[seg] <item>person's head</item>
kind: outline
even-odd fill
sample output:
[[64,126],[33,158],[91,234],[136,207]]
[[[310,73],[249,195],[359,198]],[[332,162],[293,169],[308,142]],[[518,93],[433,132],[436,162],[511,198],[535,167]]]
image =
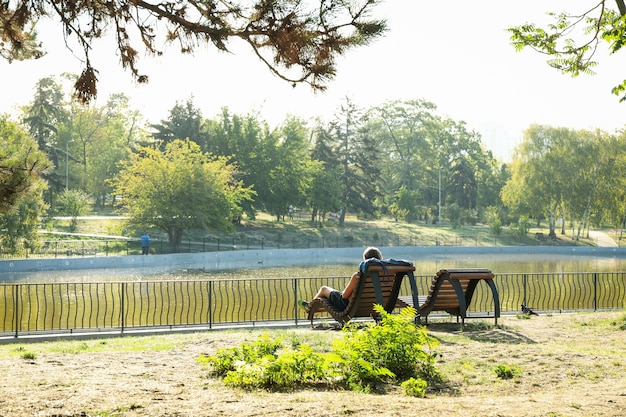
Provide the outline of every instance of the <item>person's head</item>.
[[366,259],[375,258],[381,260],[383,259],[382,254],[380,250],[378,248],[374,247],[369,247],[367,248],[366,248],[363,254],[363,259],[368,260]]

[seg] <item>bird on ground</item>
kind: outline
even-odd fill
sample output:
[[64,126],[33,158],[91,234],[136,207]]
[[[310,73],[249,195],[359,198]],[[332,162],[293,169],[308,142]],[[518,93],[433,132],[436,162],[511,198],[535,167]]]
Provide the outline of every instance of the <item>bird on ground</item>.
[[526,304],[521,304],[521,308],[523,313],[527,315],[536,315],[538,316],[539,314],[535,312],[530,308],[525,305]]

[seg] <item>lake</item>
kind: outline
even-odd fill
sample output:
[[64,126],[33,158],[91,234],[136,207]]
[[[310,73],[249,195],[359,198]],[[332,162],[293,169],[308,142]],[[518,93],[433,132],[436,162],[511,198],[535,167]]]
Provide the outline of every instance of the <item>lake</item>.
[[[334,264],[294,267],[265,267],[247,268],[218,271],[212,271],[177,269],[166,272],[146,268],[142,269],[113,269],[69,270],[0,273],[0,282],[84,282],[107,281],[168,280],[193,280],[248,278],[339,277],[349,276],[356,270],[357,261],[353,264]],[[474,254],[463,256],[455,255],[437,255],[429,256],[425,259],[408,259],[416,265],[416,274],[433,275],[440,269],[449,268],[470,268],[477,267],[491,269],[495,274],[510,273],[589,272],[616,272],[626,271],[626,258],[615,257],[543,254],[527,254],[505,255]]]

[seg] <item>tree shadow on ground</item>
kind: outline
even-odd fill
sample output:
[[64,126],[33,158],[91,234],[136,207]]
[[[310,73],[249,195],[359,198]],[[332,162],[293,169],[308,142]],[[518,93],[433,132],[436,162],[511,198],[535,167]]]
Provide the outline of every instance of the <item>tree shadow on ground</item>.
[[448,323],[429,323],[427,326],[430,334],[435,337],[437,333],[452,333],[462,335],[467,338],[478,342],[516,344],[533,344],[538,342],[522,334],[504,326],[496,325],[483,322],[466,322],[463,327],[458,323],[446,322]]

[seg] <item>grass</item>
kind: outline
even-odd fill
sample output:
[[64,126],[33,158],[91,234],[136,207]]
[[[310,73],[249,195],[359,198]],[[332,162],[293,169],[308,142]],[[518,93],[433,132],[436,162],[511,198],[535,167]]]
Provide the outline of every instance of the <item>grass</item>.
[[[256,340],[261,333],[296,343],[307,343],[323,351],[337,338],[342,336],[342,332],[307,329],[273,329],[235,330],[77,341],[64,341],[0,346],[0,362],[10,370],[14,361],[19,372],[13,372],[0,389],[0,411],[23,409],[35,414],[53,410],[56,415],[149,415],[173,415],[185,409],[201,413],[208,405],[214,415],[252,415],[267,416],[328,415],[328,401],[336,405],[335,413],[366,417],[374,410],[392,415],[399,409],[409,409],[435,417],[457,414],[462,408],[464,415],[549,416],[618,416],[625,406],[623,374],[626,365],[623,355],[624,331],[619,324],[626,322],[625,311],[608,312],[546,315],[524,319],[513,316],[502,317],[499,327],[487,321],[471,320],[461,332],[453,319],[440,319],[429,324],[429,333],[440,341],[436,366],[444,377],[440,385],[428,388],[425,400],[398,387],[391,387],[383,393],[368,395],[318,389],[297,389],[291,392],[246,391],[225,387],[220,380],[208,378],[195,360],[202,354],[210,354],[220,348],[237,346],[243,341]],[[31,365],[20,365],[26,352],[35,355]],[[71,395],[74,401],[61,404],[53,399]],[[25,393],[22,388],[26,383],[38,387]]]
[[[382,246],[515,246],[522,245],[529,246],[542,244],[534,237],[536,232],[542,232],[547,235],[547,228],[539,227],[531,229],[527,236],[520,237],[505,227],[499,236],[495,236],[489,227],[484,225],[470,226],[434,225],[421,222],[409,224],[395,221],[385,217],[375,220],[364,220],[348,215],[342,227],[335,221],[327,221],[320,226],[311,224],[307,216],[301,213],[293,219],[278,221],[272,216],[260,212],[255,220],[244,219],[233,233],[210,232],[199,230],[185,232],[183,240],[220,239],[223,244],[245,245],[245,241],[264,242],[265,247],[342,247],[375,245]],[[140,236],[125,228],[123,218],[88,217],[79,219],[77,234],[135,237]],[[543,243],[554,245],[594,245],[593,240],[585,239],[574,241],[569,234],[559,235],[557,240]],[[69,219],[53,220],[49,225],[48,231],[69,232]],[[154,229],[150,234],[155,239],[167,240],[166,235]]]

